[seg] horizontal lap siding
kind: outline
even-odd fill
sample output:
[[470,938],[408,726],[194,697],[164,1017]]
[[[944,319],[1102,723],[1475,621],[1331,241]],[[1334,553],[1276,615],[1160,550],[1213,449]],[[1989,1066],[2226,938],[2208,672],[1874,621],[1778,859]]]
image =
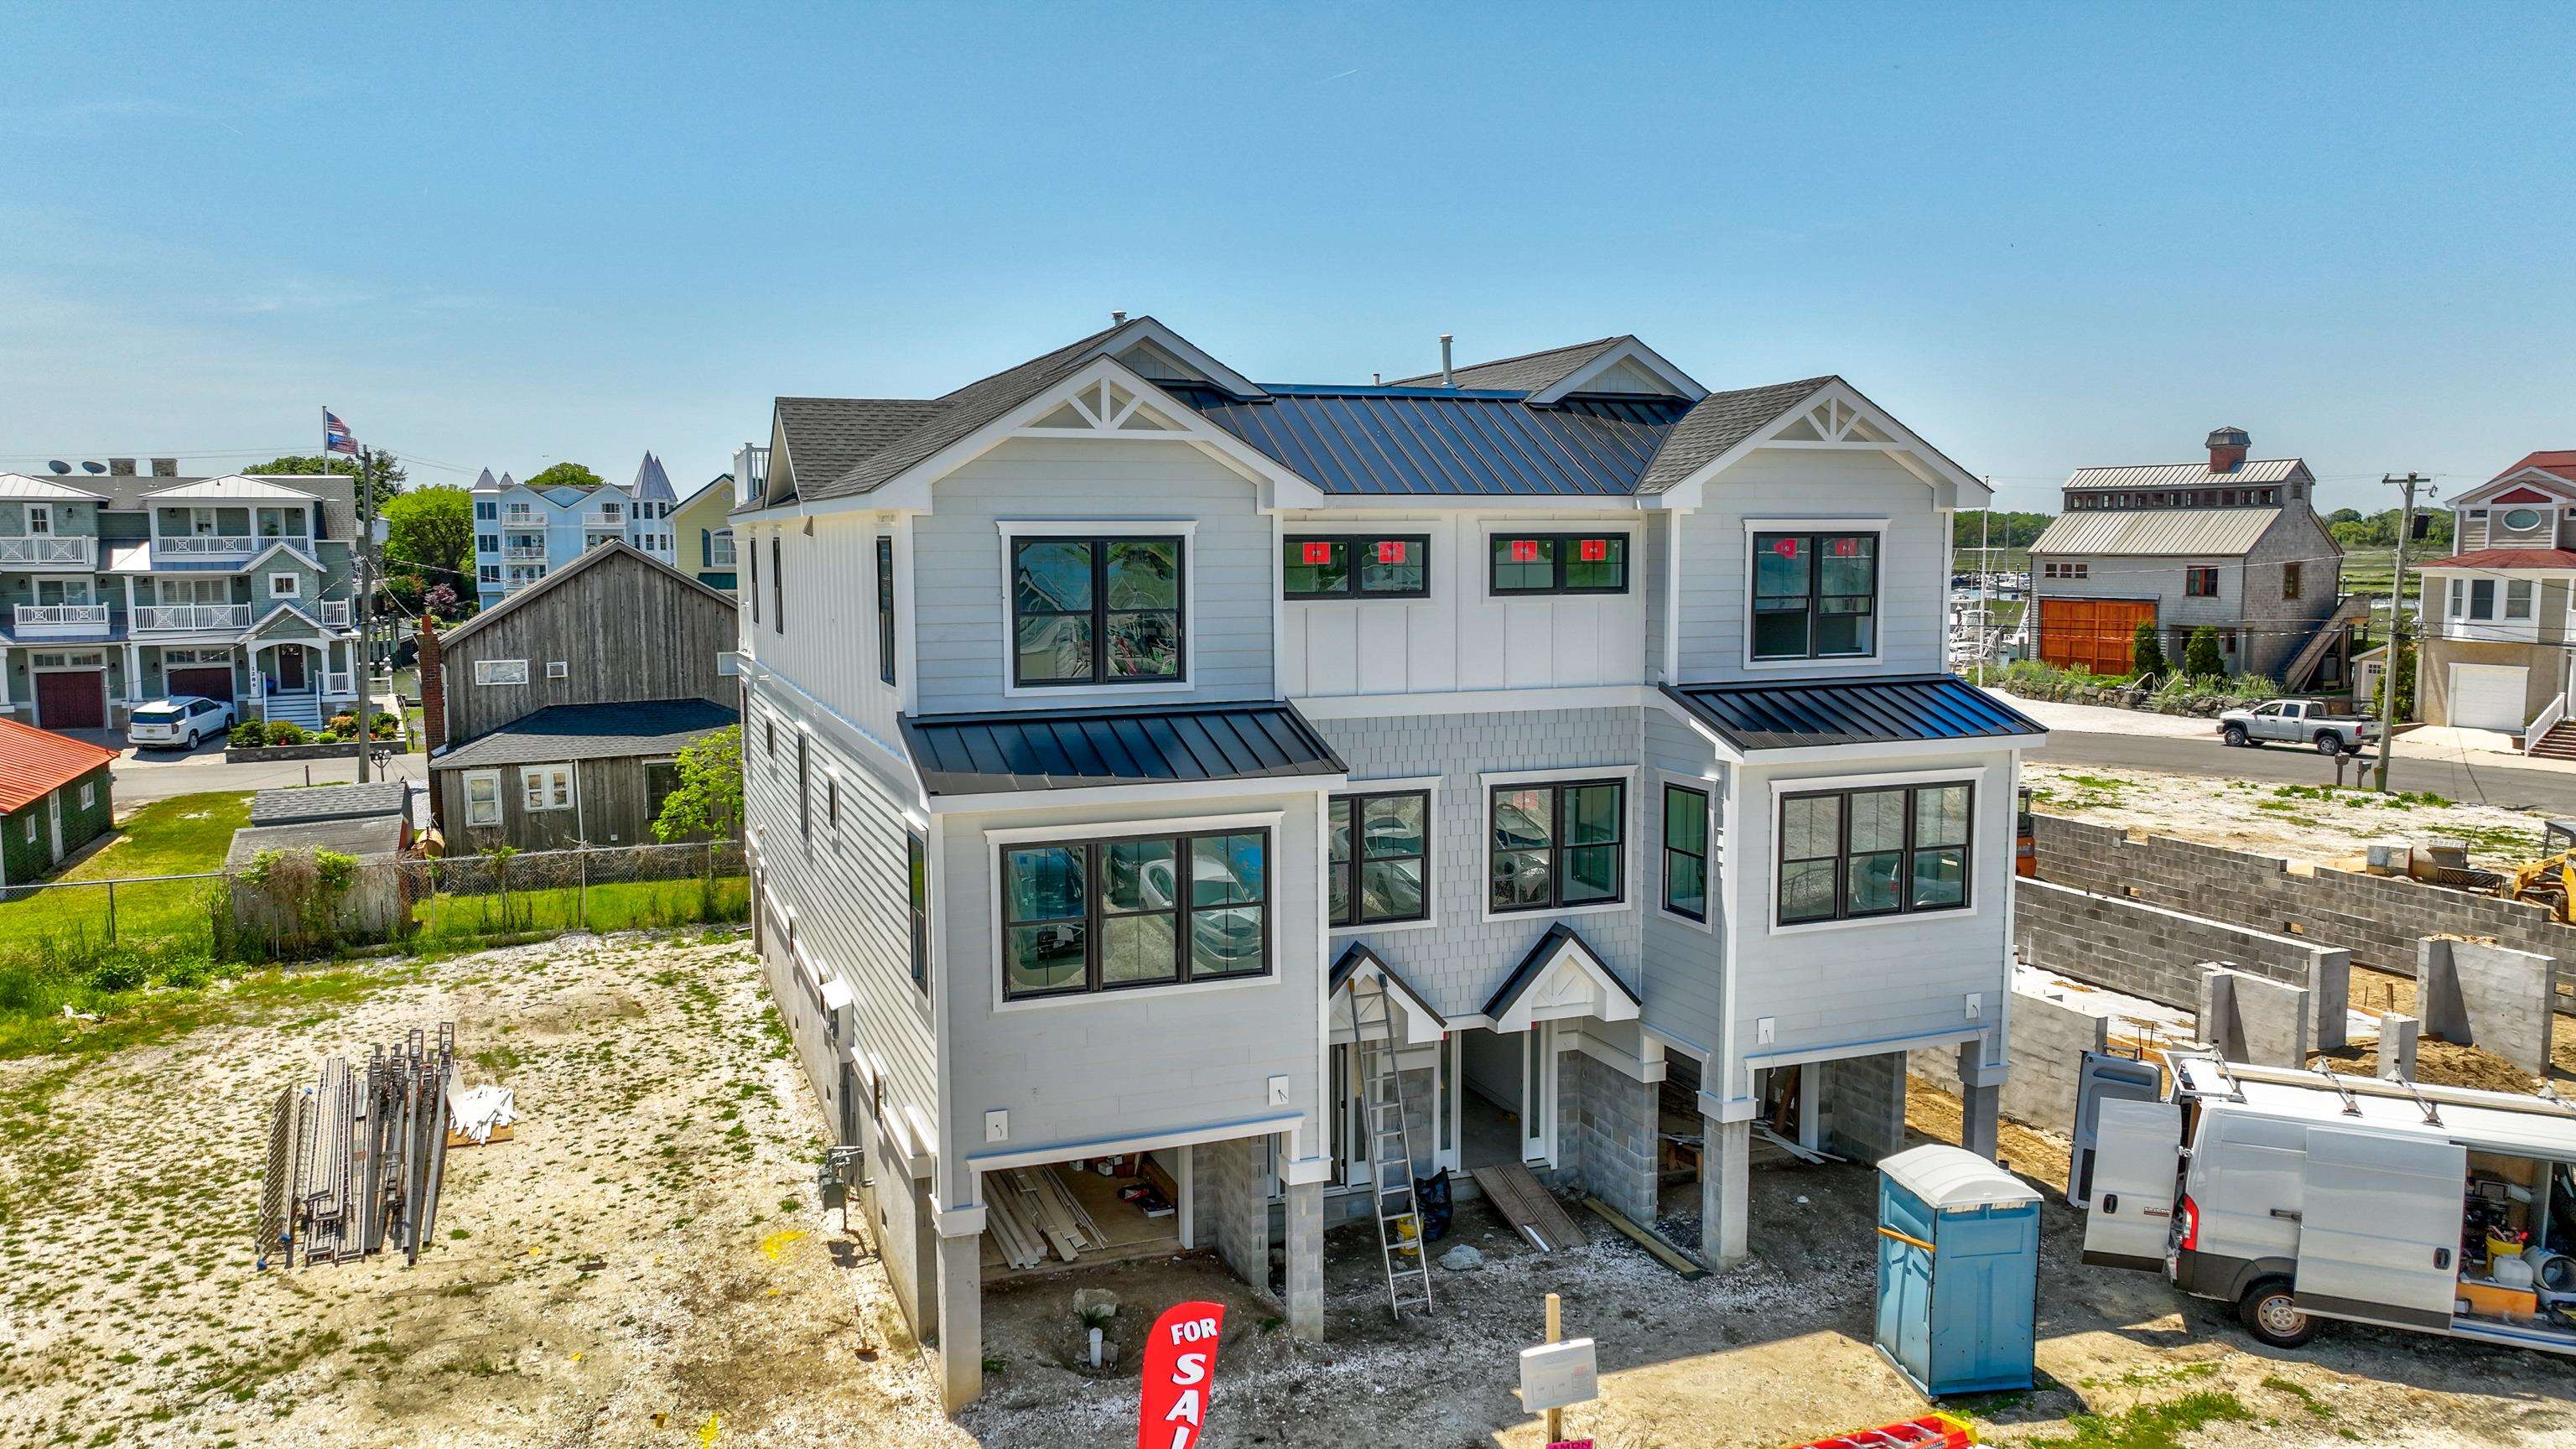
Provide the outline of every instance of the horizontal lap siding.
[[[948,1101],[943,1179],[951,1191],[964,1191],[961,1163],[985,1147],[983,1113],[997,1108],[1009,1112],[1007,1151],[1169,1131],[1293,1110],[1307,1115],[1306,1153],[1322,1151],[1312,1129],[1317,1119],[1322,958],[1317,880],[1319,821],[1315,794],[1265,795],[1235,793],[1189,802],[950,815],[943,819],[944,919],[939,930],[948,1001]],[[995,919],[998,844],[987,832],[1041,826],[1080,826],[1110,837],[1131,831],[1119,821],[1174,820],[1284,811],[1273,834],[1271,863],[1273,976],[1261,983],[1201,991],[1142,988],[1011,1010],[996,1010],[1000,967]],[[1289,1078],[1289,1108],[1270,1105],[1267,1080],[1275,1074]]]
[[[1880,454],[1762,450],[1710,480],[1701,508],[1682,517],[1677,567],[1680,577],[1681,678],[1694,682],[1780,677],[1785,674],[1830,675],[1937,672],[1945,669],[1946,518],[1936,510],[1932,489]],[[1745,667],[1746,630],[1749,606],[1747,518],[1840,518],[1887,518],[1880,569],[1878,659],[1847,664],[1816,660],[1789,670]]]
[[[743,646],[760,662],[891,748],[896,737],[901,687],[884,684],[879,675],[875,540],[881,534],[895,540],[898,631],[909,626],[904,570],[908,525],[893,516],[835,514],[796,523],[744,531],[737,555],[746,596],[756,593],[757,621],[748,596],[738,612]],[[784,630],[778,605],[781,583],[784,596]]]
[[1488,923],[1480,919],[1489,886],[1487,802],[1481,773],[1601,767],[1607,771],[1639,762],[1641,719],[1636,709],[1592,709],[1316,721],[1316,726],[1349,765],[1353,791],[1365,790],[1367,779],[1441,775],[1434,807],[1433,888],[1436,928],[1336,933],[1335,954],[1353,941],[1365,942],[1445,1015],[1478,1013],[1530,948],[1561,918],[1633,989],[1640,980],[1642,928],[1637,907],[1648,880],[1644,842],[1653,823],[1639,800],[1642,785],[1631,783],[1627,822],[1627,910],[1582,914],[1516,913]]
[[[1011,441],[933,485],[933,511],[916,517],[913,538],[920,713],[1057,706],[1041,694],[1006,699],[1004,583],[1006,564],[998,520],[1195,519],[1196,527],[1188,555],[1187,629],[1194,688],[1179,690],[1119,688],[1118,701],[1275,698],[1272,643],[1276,566],[1271,522],[1257,511],[1253,485],[1185,444],[1071,440]],[[1071,702],[1101,704],[1097,695]]]

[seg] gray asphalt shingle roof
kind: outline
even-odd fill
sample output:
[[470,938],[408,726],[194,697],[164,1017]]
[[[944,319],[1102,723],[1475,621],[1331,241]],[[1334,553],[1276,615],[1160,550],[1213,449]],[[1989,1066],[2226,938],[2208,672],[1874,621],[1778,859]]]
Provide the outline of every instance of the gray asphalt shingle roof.
[[238,829],[230,841],[224,867],[233,871],[247,866],[264,850],[330,850],[365,860],[399,854],[404,823],[400,817],[380,817],[307,821],[277,825],[256,825]]
[[1636,486],[1639,494],[1661,494],[1754,434],[1837,378],[1829,375],[1753,388],[1711,393],[1700,401],[1668,432],[1657,455]]
[[265,826],[323,820],[368,818],[383,815],[402,816],[408,813],[412,786],[405,781],[380,781],[367,783],[298,788],[262,789],[255,794],[249,818],[252,825]]
[[431,761],[433,769],[445,769],[667,755],[700,737],[738,723],[736,710],[702,699],[548,706],[448,749]]
[[1282,700],[1237,703],[1086,709],[1044,712],[995,712],[904,718],[901,728],[927,793],[938,796],[1160,783],[1286,778],[1345,773],[1347,766],[1295,708]]
[[[908,436],[945,410],[942,401],[924,399],[779,397],[775,405],[792,466],[804,496],[821,496],[818,491],[854,468],[859,463]],[[745,501],[745,507],[761,506],[757,498]]]
[[[1624,334],[1453,368],[1451,375],[1457,388],[1506,390],[1526,392],[1537,391],[1569,375],[1617,345],[1633,339]],[[1442,377],[1437,371],[1396,380],[1394,386],[1442,386]]]

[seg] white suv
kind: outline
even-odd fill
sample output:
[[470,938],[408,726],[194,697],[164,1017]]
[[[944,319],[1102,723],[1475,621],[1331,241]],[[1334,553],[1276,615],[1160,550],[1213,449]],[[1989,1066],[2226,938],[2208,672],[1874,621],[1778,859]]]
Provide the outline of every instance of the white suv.
[[231,705],[201,696],[177,696],[134,708],[129,718],[128,742],[139,747],[163,746],[193,749],[205,738],[228,731],[235,724],[235,710]]

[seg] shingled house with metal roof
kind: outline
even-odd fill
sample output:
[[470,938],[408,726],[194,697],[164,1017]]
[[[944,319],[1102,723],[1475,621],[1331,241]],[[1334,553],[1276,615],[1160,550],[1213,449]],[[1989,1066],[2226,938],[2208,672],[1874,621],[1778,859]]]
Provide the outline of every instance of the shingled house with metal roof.
[[[1028,1263],[1021,1174],[1104,1162],[1174,1208],[1153,1218],[1073,1174],[1105,1236],[1082,1255],[1211,1247],[1258,1289],[1284,1242],[1283,1318],[1302,1337],[1322,1334],[1322,1230],[1343,1217],[1404,1218],[1409,1180],[1436,1170],[1577,1183],[1640,1222],[1657,1217],[1661,1142],[1702,1138],[1703,1255],[1723,1263],[1747,1251],[1747,1164],[1756,1118],[1865,1157],[1900,1143],[1909,1051],[1959,1053],[1970,1144],[1990,1151],[2002,1079],[2016,768],[2040,727],[1942,672],[1950,513],[1988,497],[1979,481],[1839,377],[1714,392],[1631,336],[1376,384],[1257,383],[1149,317],[1109,328],[936,398],[778,398],[766,442],[737,458],[749,841],[760,952],[797,1052],[840,1137],[866,1160],[861,1191],[904,1312],[939,1349],[951,1405],[979,1389],[981,1282]],[[1396,1273],[1389,1303],[1409,1319],[1424,1288]]]
[[2114,675],[2132,673],[2137,626],[2153,623],[2166,659],[2178,662],[2192,633],[2212,627],[2228,673],[2271,676],[2295,691],[2344,683],[2358,607],[2347,607],[2340,591],[2341,552],[2313,508],[2314,478],[2301,458],[2249,460],[2250,435],[2240,428],[2219,428],[2207,436],[2208,462],[2076,469],[2063,486],[2064,511],[2030,546],[2031,604],[2024,621],[2039,660]]
[[433,818],[447,853],[469,853],[500,845],[529,849],[648,844],[663,800],[677,783],[676,755],[684,746],[737,723],[734,682],[726,673],[735,631],[733,601],[620,539],[603,542],[440,636],[424,621],[419,638],[421,683]]

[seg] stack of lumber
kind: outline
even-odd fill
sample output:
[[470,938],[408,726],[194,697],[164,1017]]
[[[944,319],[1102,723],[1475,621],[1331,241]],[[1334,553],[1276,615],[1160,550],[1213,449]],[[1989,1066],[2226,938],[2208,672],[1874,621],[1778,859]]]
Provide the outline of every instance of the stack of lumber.
[[988,1182],[987,1225],[1009,1267],[1030,1269],[1045,1260],[1050,1251],[1064,1262],[1074,1262],[1083,1249],[1100,1247],[1107,1238],[1051,1166],[1031,1169],[1010,1169],[994,1175]]

